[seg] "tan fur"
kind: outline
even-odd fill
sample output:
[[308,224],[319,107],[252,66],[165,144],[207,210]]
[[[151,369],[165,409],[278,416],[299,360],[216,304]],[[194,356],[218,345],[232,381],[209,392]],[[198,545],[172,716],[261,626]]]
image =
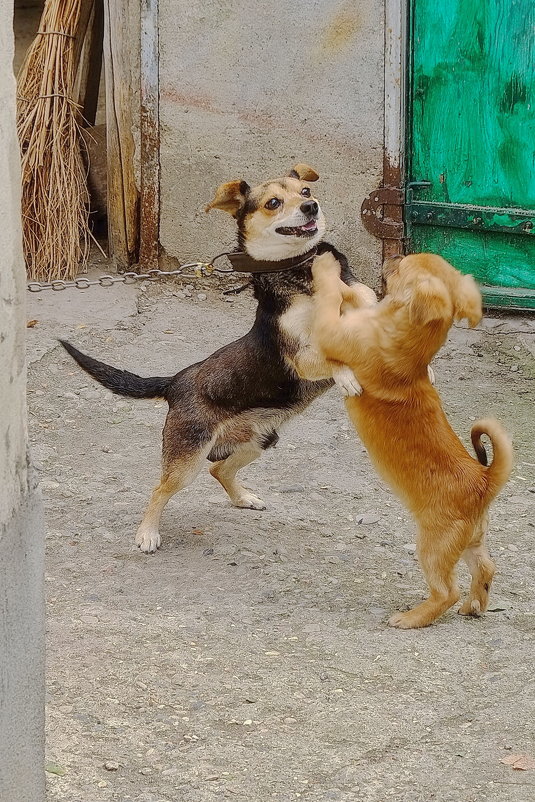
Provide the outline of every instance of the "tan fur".
[[463,276],[440,257],[429,254],[415,254],[385,264],[386,297],[375,307],[348,309],[349,293],[339,278],[339,265],[330,253],[316,258],[314,268],[316,313],[312,337],[326,358],[345,363],[351,368],[364,389],[361,396],[346,399],[346,410],[379,472],[410,509],[418,525],[418,555],[430,589],[430,597],[410,611],[395,613],[388,623],[403,628],[427,626],[456,602],[460,596],[455,577],[455,565],[463,557],[473,577],[469,596],[458,612],[477,616],[486,610],[494,566],[485,544],[488,507],[509,478],[512,465],[512,447],[506,432],[496,420],[480,420],[472,427],[472,439],[478,453],[482,453],[481,434],[487,434],[492,440],[494,456],[491,467],[485,467],[468,453],[445,418],[438,394],[428,379],[427,366],[445,340],[453,321],[466,318],[473,327],[482,318],[481,296],[472,276]]

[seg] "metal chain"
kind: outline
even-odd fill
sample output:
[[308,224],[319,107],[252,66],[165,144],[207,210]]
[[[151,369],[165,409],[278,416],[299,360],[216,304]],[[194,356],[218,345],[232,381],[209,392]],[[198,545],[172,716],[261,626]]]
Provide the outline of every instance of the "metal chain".
[[[209,276],[214,273],[223,274],[231,274],[234,270],[215,267],[212,263],[194,262],[185,264],[173,271],[165,271],[158,269],[152,269],[145,273],[127,272],[115,275],[103,275],[95,279],[80,277],[70,281],[58,279],[48,282],[27,282],[27,290],[34,293],[49,289],[59,291],[72,288],[83,289],[98,285],[104,287],[109,287],[116,283],[132,284],[143,280],[154,281],[178,276],[195,279]],[[186,274],[182,271],[193,268],[193,273]]]

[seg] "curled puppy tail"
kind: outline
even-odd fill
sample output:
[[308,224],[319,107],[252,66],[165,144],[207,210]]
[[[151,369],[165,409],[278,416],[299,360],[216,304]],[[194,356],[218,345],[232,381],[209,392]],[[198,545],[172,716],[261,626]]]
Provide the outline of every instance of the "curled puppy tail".
[[487,494],[489,504],[506,484],[511,472],[513,463],[513,449],[509,435],[498,421],[492,418],[476,421],[471,430],[471,440],[478,460],[483,466],[488,466],[487,454],[481,438],[484,433],[490,438],[493,450],[493,461],[487,468],[488,490]]

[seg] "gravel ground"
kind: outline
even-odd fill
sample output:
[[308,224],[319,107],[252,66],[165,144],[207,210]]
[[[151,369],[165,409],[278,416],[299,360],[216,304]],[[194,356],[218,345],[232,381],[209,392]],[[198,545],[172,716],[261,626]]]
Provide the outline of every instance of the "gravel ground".
[[535,769],[517,770],[501,761],[511,755],[535,755],[533,672],[534,637],[535,367],[535,319],[525,317],[489,318],[476,332],[456,327],[434,366],[447,413],[465,443],[472,420],[484,414],[499,416],[513,434],[517,456],[513,477],[492,510],[490,544],[498,565],[489,611],[480,621],[461,618],[452,611],[427,630],[396,631],[385,625],[391,611],[418,603],[426,589],[414,555],[414,528],[403,508],[375,475],[347,420],[337,391],[330,391],[284,431],[279,446],[245,471],[246,483],[269,504],[264,512],[234,509],[208,473],[174,499],[163,514],[163,547],[155,556],[144,556],[133,546],[133,537],[151,488],[158,478],[161,429],[166,411],[164,403],[114,397],[83,374],[57,345],[57,336],[67,337],[95,356],[143,375],[168,375],[245,332],[255,308],[247,292],[229,301],[214,284],[117,287],[30,296],[28,317],[39,322],[28,330],[30,419],[34,458],[40,475],[48,522],[48,799],[53,802],[178,802],[328,800],[371,802],[525,802],[535,797]]

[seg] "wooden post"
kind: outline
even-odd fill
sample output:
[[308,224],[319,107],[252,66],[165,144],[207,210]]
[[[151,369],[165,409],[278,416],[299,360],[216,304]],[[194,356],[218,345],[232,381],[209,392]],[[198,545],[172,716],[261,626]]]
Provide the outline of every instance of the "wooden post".
[[128,57],[129,42],[128,15],[128,0],[104,0],[104,57],[106,88],[106,102],[108,198],[108,230],[110,254],[119,269],[126,269],[137,260],[139,238],[138,215],[138,196],[134,173],[134,143],[132,133],[132,85]]
[[102,69],[104,16],[103,0],[94,0],[93,9],[85,39],[79,70],[80,75],[79,84],[80,88],[79,95],[83,125],[94,126],[97,111]]
[[160,142],[159,119],[159,49],[158,26],[158,0],[141,0],[141,162],[140,236],[140,245],[139,262],[143,270],[158,266],[159,249],[160,198],[159,189],[160,167],[159,158]]

